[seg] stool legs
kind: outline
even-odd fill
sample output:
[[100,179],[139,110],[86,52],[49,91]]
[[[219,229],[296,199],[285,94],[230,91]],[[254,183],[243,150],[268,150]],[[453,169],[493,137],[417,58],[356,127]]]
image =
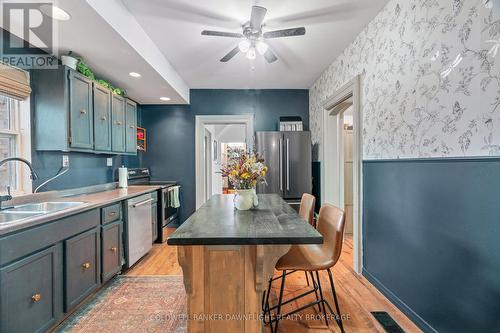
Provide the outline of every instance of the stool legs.
[[327,316],[325,302],[325,300],[323,296],[321,284],[319,274],[317,270],[316,273],[316,277],[319,289],[319,291],[321,299],[321,304],[323,311],[324,316],[326,325],[329,326]]
[[334,300],[337,313],[336,315],[337,315],[336,321],[340,328],[342,333],[344,333],[345,332],[343,326],[341,315],[340,311],[337,297],[334,285],[333,278],[332,274],[330,269],[327,269],[328,272],[330,283],[331,288]]
[[272,321],[271,324],[271,331],[274,332],[278,332],[278,326],[280,318],[281,304],[282,303],[284,287],[285,283],[286,271],[283,271],[281,282],[279,298],[277,308],[277,312],[276,323],[273,331],[272,326]]

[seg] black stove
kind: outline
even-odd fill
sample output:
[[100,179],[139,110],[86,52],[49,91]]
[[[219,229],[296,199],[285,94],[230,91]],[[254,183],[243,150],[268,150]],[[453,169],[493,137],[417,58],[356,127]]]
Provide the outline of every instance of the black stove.
[[163,187],[158,192],[158,205],[157,209],[158,223],[158,237],[157,242],[165,242],[168,236],[164,232],[166,227],[171,227],[179,225],[179,213],[180,207],[174,207],[172,197],[172,192],[175,188],[179,190],[179,197],[180,195],[180,187],[176,181],[168,180],[164,180],[152,178],[149,168],[130,168],[128,171],[128,185],[158,185]]

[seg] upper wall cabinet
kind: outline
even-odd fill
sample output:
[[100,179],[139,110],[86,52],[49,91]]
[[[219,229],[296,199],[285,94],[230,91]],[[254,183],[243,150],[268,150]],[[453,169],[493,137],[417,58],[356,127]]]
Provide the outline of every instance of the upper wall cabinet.
[[126,102],[124,98],[117,95],[113,95],[112,100],[112,150],[116,152],[126,152],[125,145],[125,106]]
[[94,122],[94,148],[96,151],[109,152],[112,150],[111,123],[111,91],[108,89],[97,84],[95,84],[93,88]]
[[51,70],[33,70],[31,74],[33,90],[33,106],[35,142],[36,150],[67,151],[75,151],[101,153],[136,154],[136,136],[135,132],[137,113],[136,102],[114,94],[106,88],[65,66],[61,66],[57,69]]
[[126,139],[126,152],[135,154],[137,150],[137,129],[136,131],[137,123],[137,106],[135,102],[127,100],[126,105],[126,125],[125,129]]

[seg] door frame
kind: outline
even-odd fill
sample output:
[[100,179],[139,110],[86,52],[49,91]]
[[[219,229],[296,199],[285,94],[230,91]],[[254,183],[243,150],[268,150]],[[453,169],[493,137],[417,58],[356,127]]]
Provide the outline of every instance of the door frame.
[[205,174],[203,146],[205,125],[230,124],[242,124],[246,125],[246,140],[247,148],[251,149],[253,148],[254,124],[254,114],[244,114],[242,115],[199,115],[195,116],[195,177],[196,199],[196,210],[205,202],[203,187],[205,183]]
[[[353,102],[353,268],[356,273],[361,274],[363,266],[362,207],[362,190],[363,186],[362,181],[362,110],[360,102],[360,76],[358,75],[349,82],[339,89],[330,97],[322,103],[322,121],[323,129],[322,134],[321,193],[322,201],[331,203],[339,207],[344,207],[344,171],[343,136],[343,113],[331,114],[333,108],[352,94]],[[329,170],[328,174],[325,170]]]

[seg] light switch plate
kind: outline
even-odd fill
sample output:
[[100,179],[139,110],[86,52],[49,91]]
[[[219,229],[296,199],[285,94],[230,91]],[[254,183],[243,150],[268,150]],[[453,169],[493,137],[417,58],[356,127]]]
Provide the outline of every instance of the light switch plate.
[[62,155],[62,167],[65,168],[69,167],[69,156],[67,155]]
[[111,158],[107,158],[107,165],[108,167],[112,167],[113,165],[113,159]]

